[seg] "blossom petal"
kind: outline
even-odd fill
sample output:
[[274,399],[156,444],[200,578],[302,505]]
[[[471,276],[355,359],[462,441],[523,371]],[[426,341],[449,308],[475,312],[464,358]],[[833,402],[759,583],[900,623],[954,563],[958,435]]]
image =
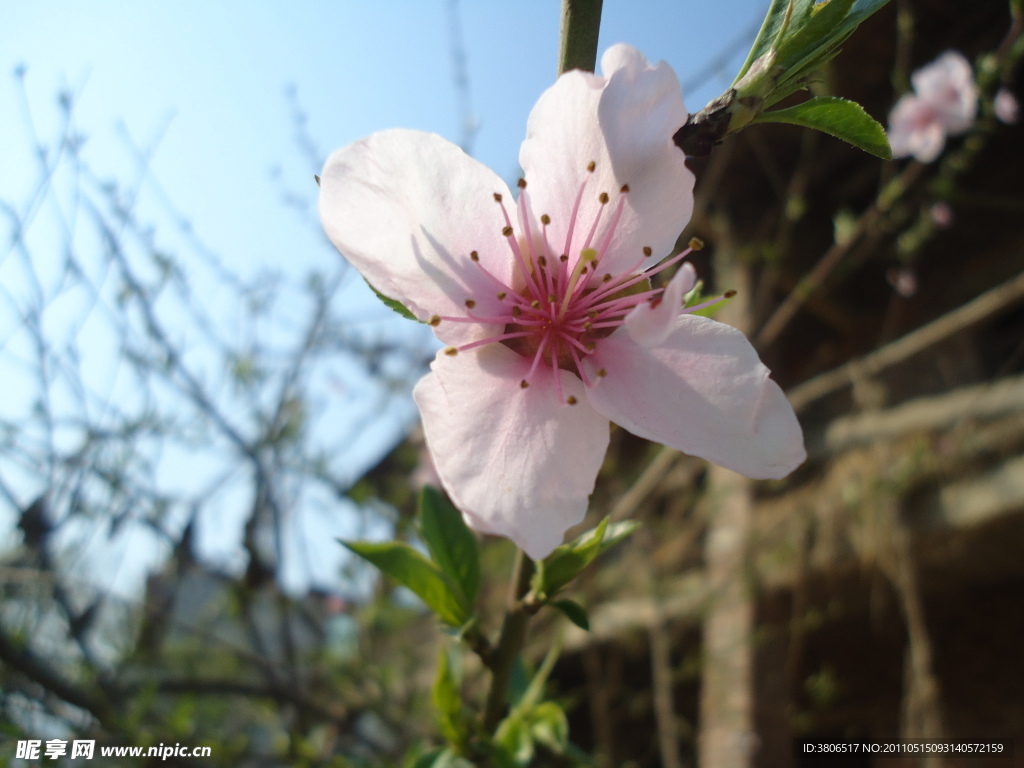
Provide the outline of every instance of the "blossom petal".
[[791,472],[806,459],[801,428],[787,399],[742,333],[730,326],[700,316],[684,314],[677,319],[673,331],[663,344],[649,348],[634,343],[628,334],[619,331],[601,342],[586,364],[595,372],[603,367],[605,375],[587,394],[593,408],[634,434],[703,458],[753,478],[782,478]]
[[535,370],[528,388],[519,387],[531,361],[496,343],[473,351],[450,357],[440,352],[431,367],[433,371],[417,384],[413,394],[422,415],[425,435],[441,481],[469,526],[481,532],[507,536],[535,560],[544,557],[561,542],[566,529],[582,521],[609,441],[609,421],[588,406],[580,380],[566,371],[558,371],[564,396],[579,401],[573,406],[559,401],[552,370]]
[[692,290],[696,282],[696,271],[690,262],[684,262],[669,282],[661,296],[654,302],[643,302],[630,311],[624,322],[627,331],[636,342],[644,346],[654,346],[662,343],[671,333],[674,327],[675,319],[681,311],[682,296]]
[[916,71],[911,77],[916,94],[931,105],[939,115],[944,129],[948,135],[958,135],[970,129],[977,113],[978,93],[971,64],[961,52],[950,50],[941,55],[933,62]]
[[[478,251],[481,264],[500,280],[509,281],[513,261],[501,231],[505,221],[493,194],[501,194],[513,218],[516,209],[505,183],[492,171],[440,136],[418,131],[396,129],[379,132],[332,153],[325,165],[320,179],[320,214],[324,229],[337,248],[377,291],[406,305],[418,319],[426,321],[432,316],[464,316],[467,298],[476,302],[481,317],[499,309],[494,283],[469,258],[470,251]],[[495,333],[491,325],[442,323],[434,331],[447,343],[460,343]]]
[[945,145],[946,132],[934,107],[924,100],[913,94],[905,94],[897,102],[890,114],[888,136],[893,156],[897,158],[911,156],[924,163],[932,162],[938,157]]
[[[520,152],[520,163],[526,174],[534,213],[551,215],[550,244],[576,259],[602,206],[597,197],[607,192],[611,201],[605,208],[594,244],[602,243],[623,185],[630,187],[607,254],[601,258],[604,271],[620,273],[641,260],[644,246],[650,247],[656,260],[668,255],[692,213],[694,176],[686,166],[684,154],[672,143],[672,135],[686,122],[687,114],[676,75],[664,61],[652,68],[640,52],[626,45],[615,45],[602,58],[603,77],[579,71],[566,72],[541,97],[529,117],[527,135]],[[571,244],[566,242],[576,195],[585,179],[587,183]],[[596,169],[591,175],[585,169],[593,161]]]

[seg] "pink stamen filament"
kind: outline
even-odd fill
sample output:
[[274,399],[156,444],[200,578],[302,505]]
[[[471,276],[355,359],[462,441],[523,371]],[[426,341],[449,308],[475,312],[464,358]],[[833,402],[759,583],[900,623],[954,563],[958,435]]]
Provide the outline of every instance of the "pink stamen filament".
[[[631,311],[644,302],[657,302],[665,290],[641,283],[685,258],[693,251],[688,249],[647,270],[638,271],[651,260],[649,248],[631,269],[612,276],[597,267],[609,251],[624,212],[628,187],[622,186],[614,212],[604,216],[609,196],[602,194],[582,248],[572,248],[584,196],[590,177],[583,178],[575,198],[566,233],[565,260],[552,250],[548,230],[551,219],[545,215],[538,219],[540,231],[534,234],[530,201],[524,181],[520,185],[517,230],[501,197],[495,194],[505,222],[504,235],[523,279],[518,288],[494,275],[481,262],[475,251],[469,257],[495,287],[499,305],[493,304],[494,296],[481,308],[492,312],[478,315],[471,310],[485,297],[467,297],[465,315],[436,317],[432,321],[488,324],[500,332],[455,348],[461,352],[494,343],[512,342],[506,346],[531,362],[522,386],[527,387],[543,363],[550,365],[559,399],[564,403],[576,403],[575,397],[566,399],[561,379],[562,369],[575,373],[587,388],[599,381],[586,373],[583,362],[609,333],[622,325]],[[723,297],[677,311],[692,312],[720,302]],[[635,294],[621,295],[638,284]]]
[[527,265],[515,235],[515,230],[512,224],[506,208],[502,200],[498,200],[507,228],[511,233],[505,237],[513,253],[517,263],[523,275],[524,281],[531,289],[536,296],[537,288],[533,278],[532,271]]
[[522,331],[502,334],[462,345],[456,348],[460,351],[464,351],[495,342],[516,338],[521,338],[533,335],[533,333],[528,331]]

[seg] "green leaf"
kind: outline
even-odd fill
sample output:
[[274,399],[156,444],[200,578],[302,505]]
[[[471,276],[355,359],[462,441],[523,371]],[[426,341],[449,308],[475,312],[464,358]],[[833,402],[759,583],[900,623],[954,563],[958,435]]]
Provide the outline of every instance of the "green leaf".
[[746,60],[734,80],[734,85],[745,75],[755,61],[769,52],[784,30],[787,21],[790,17],[792,0],[773,0],[770,6],[765,19],[754,42]]
[[547,680],[553,670],[562,649],[561,637],[558,637],[548,651],[543,662],[531,680],[529,686],[520,699],[513,712],[524,716],[536,707],[542,701]]
[[574,601],[567,599],[551,602],[552,607],[556,608],[566,616],[573,624],[582,629],[589,632],[590,628],[588,616],[584,608]]
[[755,123],[777,122],[791,124],[816,129],[843,140],[867,152],[884,159],[891,159],[891,152],[884,129],[857,103],[836,97],[818,97],[789,108],[763,113],[755,119]]
[[530,727],[523,720],[519,715],[506,717],[499,726],[495,734],[494,740],[517,766],[528,766],[534,755],[534,743]]
[[528,689],[530,680],[528,671],[521,655],[513,661],[511,672],[509,685],[506,694],[506,701],[510,708],[514,708],[521,700]]
[[432,751],[418,758],[412,768],[474,768],[471,762],[462,757],[455,751],[451,749],[446,748]]
[[[794,74],[810,65],[820,52],[834,48],[850,33],[842,34],[838,33],[853,4],[853,0],[828,0],[828,2],[815,4],[803,11],[804,15],[792,24],[792,32],[779,46],[777,62],[788,69],[794,70]],[[792,76],[787,72],[787,79]]]
[[563,754],[568,746],[568,722],[564,711],[556,702],[548,701],[537,706],[530,715],[531,731],[533,738],[556,754]]
[[607,517],[597,527],[583,534],[572,542],[558,547],[546,558],[538,563],[532,586],[537,594],[550,598],[573,579],[600,554],[634,531],[640,523],[629,521],[609,525]]
[[454,678],[447,648],[441,647],[436,674],[431,693],[432,702],[437,715],[439,728],[442,734],[450,743],[460,746],[464,744],[468,737],[467,719],[463,711],[463,706],[459,688]]
[[421,492],[419,499],[421,534],[434,560],[445,574],[458,585],[462,594],[464,609],[471,614],[479,590],[480,578],[479,552],[476,539],[463,520],[462,516],[441,492],[426,485]]
[[460,627],[468,620],[469,615],[457,593],[458,587],[432,562],[408,545],[400,542],[341,542],[346,548],[363,558],[416,594],[444,622],[455,627]]
[[372,285],[367,283],[376,296],[388,307],[406,319],[412,320],[420,322],[411,311],[400,302],[394,299],[389,298],[380,292]]
[[534,585],[536,592],[551,597],[560,589],[574,579],[599,553],[601,541],[608,526],[609,519],[605,518],[596,528],[583,534],[572,542],[558,547],[539,564],[534,579],[538,583]]

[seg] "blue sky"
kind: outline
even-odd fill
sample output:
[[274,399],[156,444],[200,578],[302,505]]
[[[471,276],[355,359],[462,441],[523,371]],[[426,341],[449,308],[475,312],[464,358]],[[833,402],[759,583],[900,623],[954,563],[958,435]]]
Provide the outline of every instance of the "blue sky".
[[[148,175],[160,185],[143,185],[138,207],[140,216],[156,223],[158,240],[175,243],[164,197],[189,219],[196,234],[232,268],[245,275],[270,267],[299,278],[311,268],[326,268],[339,258],[320,233],[315,220],[314,165],[297,144],[289,87],[306,117],[305,131],[321,155],[374,131],[399,126],[436,132],[456,142],[461,138],[463,115],[453,77],[451,0],[407,0],[372,3],[344,0],[290,3],[182,0],[173,3],[40,0],[0,5],[0,199],[13,204],[27,199],[39,175],[13,70],[24,64],[24,81],[35,132],[50,137],[59,127],[58,92],[74,93],[76,128],[88,137],[83,154],[92,167],[120,178],[132,178],[138,165],[124,137],[153,152]],[[507,179],[513,179],[529,109],[555,76],[560,2],[532,0],[504,3],[463,0],[457,6],[465,50],[471,108],[478,124],[472,153]],[[621,41],[638,46],[651,60],[666,59],[685,84],[703,72],[702,86],[683,94],[694,112],[725,88],[747,49],[743,46],[717,77],[708,64],[745,35],[751,38],[769,0],[605,0],[600,49]],[[341,458],[359,472],[393,441],[412,412],[408,403]],[[377,322],[398,322],[356,283],[341,298],[350,312]],[[208,551],[229,559],[238,534],[211,527]],[[15,295],[22,287],[10,264],[0,264],[2,287]],[[317,558],[326,574],[336,567],[336,545]],[[294,589],[324,576],[306,572],[292,575]],[[284,204],[285,190],[306,201],[307,209]],[[0,339],[7,338],[12,320],[0,311]],[[138,565],[117,577],[138,583]],[[7,390],[5,408],[24,406]],[[37,248],[57,247],[38,232]],[[0,228],[7,251],[6,220]]]

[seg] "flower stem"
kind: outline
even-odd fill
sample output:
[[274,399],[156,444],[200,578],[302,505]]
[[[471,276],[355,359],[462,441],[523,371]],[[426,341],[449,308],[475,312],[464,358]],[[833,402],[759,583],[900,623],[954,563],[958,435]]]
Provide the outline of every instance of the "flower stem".
[[529,591],[534,569],[533,561],[523,552],[518,550],[513,573],[512,586],[499,640],[490,657],[492,680],[486,703],[483,726],[488,735],[494,733],[505,711],[507,693],[513,667],[525,644],[527,625],[532,612],[522,599]]
[[563,0],[558,75],[575,68],[591,72],[595,70],[602,5],[602,0]]

